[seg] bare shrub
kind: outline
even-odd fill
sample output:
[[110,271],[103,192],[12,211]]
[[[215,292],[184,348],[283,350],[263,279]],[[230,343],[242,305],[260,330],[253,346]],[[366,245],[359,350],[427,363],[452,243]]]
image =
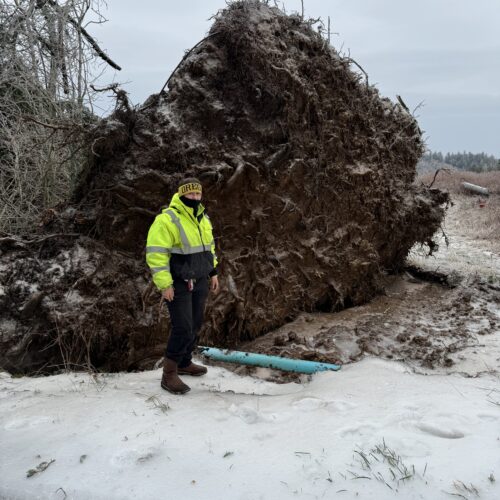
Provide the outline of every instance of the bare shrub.
[[100,49],[84,27],[87,22],[104,22],[99,10],[100,0],[70,0],[59,3],[54,0],[19,0],[0,3],[0,200],[0,232],[24,234],[32,231],[41,212],[65,200],[73,188],[77,174],[87,160],[81,133],[88,125],[96,120],[92,110],[95,93],[90,85],[97,76],[97,60],[102,58],[119,69]]

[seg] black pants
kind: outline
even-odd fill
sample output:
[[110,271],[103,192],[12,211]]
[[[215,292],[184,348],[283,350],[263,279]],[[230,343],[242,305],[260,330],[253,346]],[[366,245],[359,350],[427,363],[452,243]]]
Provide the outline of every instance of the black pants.
[[192,356],[192,352],[198,340],[198,334],[203,323],[205,304],[208,294],[208,279],[203,278],[196,281],[192,291],[189,291],[187,282],[180,280],[174,280],[174,298],[172,302],[167,302],[171,321],[171,333],[167,345],[165,357],[173,360],[182,368],[188,366],[191,362]]

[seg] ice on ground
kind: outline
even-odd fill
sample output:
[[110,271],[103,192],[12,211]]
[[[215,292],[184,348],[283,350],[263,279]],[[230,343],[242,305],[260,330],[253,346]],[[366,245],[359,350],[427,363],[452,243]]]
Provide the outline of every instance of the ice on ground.
[[[185,396],[174,396],[159,388],[160,370],[90,377],[86,374],[65,374],[40,378],[12,378],[6,374],[0,375],[0,478],[0,498],[17,499],[157,499],[165,496],[188,499],[234,498],[239,499],[339,498],[352,499],[418,498],[447,499],[454,493],[470,498],[462,485],[476,489],[481,499],[500,499],[500,472],[500,387],[498,375],[487,374],[471,379],[456,375],[418,375],[400,363],[369,358],[338,371],[311,376],[308,383],[277,384],[250,377],[242,377],[220,367],[210,367],[206,377],[187,379],[193,390]],[[50,467],[27,478],[27,471],[52,460]]]

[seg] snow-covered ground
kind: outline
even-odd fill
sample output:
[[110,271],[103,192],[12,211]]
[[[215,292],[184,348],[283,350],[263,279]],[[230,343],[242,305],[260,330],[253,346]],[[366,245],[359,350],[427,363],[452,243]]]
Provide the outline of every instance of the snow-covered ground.
[[[383,296],[368,305],[341,312],[335,317],[331,336],[342,338],[342,322],[350,324],[353,314],[367,329],[381,313],[388,336],[393,338],[402,321],[422,336],[436,337],[455,313],[464,315],[465,327],[459,321],[452,329],[477,330],[480,340],[450,355],[454,364],[425,369],[410,362],[392,361],[369,357],[343,367],[341,371],[300,377],[300,383],[274,384],[264,368],[246,376],[212,365],[204,378],[186,379],[193,391],[184,396],[174,396],[160,389],[161,370],[92,376],[81,372],[36,378],[15,378],[0,372],[0,499],[68,499],[117,500],[173,498],[185,500],[322,498],[357,499],[500,499],[500,331],[498,327],[499,303],[493,287],[476,298],[479,288],[471,288],[471,298],[460,291],[454,296],[424,284],[399,281]],[[414,263],[446,272],[455,271],[469,279],[478,274],[495,288],[500,280],[500,259],[498,248],[472,240],[460,232],[464,224],[448,225],[451,247],[443,245],[432,261],[413,254]],[[333,319],[321,314],[303,321],[318,331]],[[369,342],[383,354],[384,335]]]
[[[447,499],[456,494],[460,498],[500,499],[500,388],[497,374],[468,379],[457,375],[415,375],[403,364],[369,358],[336,372],[318,374],[305,384],[275,384],[251,377],[241,377],[222,368],[211,367],[208,376],[190,380],[192,390],[187,396],[172,396],[159,387],[160,370],[138,373],[104,375],[95,379],[85,374],[67,374],[41,378],[15,378],[2,374],[0,397],[0,497],[4,499],[153,499],[160,498],[213,499],[360,498]],[[53,460],[47,469],[27,477],[28,471]]]
[[[454,205],[449,208],[443,225],[443,233],[436,238],[440,249],[431,257],[427,257],[426,249],[414,248],[410,255],[409,262],[424,268],[445,273],[451,273],[455,272],[465,276],[479,275],[498,282],[500,278],[500,250],[498,234],[494,235],[495,227],[490,222],[500,215],[498,208],[500,204],[498,195],[491,196],[486,208],[479,208],[477,198],[460,195],[452,195]],[[484,235],[490,235],[489,239],[484,239]]]

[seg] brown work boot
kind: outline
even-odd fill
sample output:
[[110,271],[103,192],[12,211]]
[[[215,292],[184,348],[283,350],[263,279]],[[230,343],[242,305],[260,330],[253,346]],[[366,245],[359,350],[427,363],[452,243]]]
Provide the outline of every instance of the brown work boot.
[[201,376],[207,373],[207,368],[204,366],[198,365],[194,363],[191,362],[187,367],[178,367],[178,372],[179,374],[195,376]]
[[163,374],[161,382],[161,387],[166,390],[174,394],[182,394],[187,393],[190,389],[190,387],[183,383],[181,379],[178,376],[178,372],[177,363],[169,358],[164,358]]

